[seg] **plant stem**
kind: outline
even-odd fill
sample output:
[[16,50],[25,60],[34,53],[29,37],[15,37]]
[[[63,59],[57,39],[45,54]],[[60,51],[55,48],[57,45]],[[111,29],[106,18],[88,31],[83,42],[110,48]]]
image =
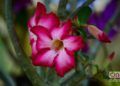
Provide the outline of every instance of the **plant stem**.
[[69,17],[70,18],[74,18],[74,16],[76,16],[82,7],[83,8],[85,6],[87,6],[91,4],[91,3],[95,1],[96,0],[88,0],[84,3],[83,4],[82,6],[81,6],[72,13]]
[[76,64],[75,69],[76,73],[79,73],[80,72],[79,65],[79,61],[78,52],[75,53],[75,58]]
[[71,6],[70,11],[73,12],[76,7],[77,3],[77,0],[69,0],[69,2]]
[[17,59],[21,67],[25,73],[28,77],[31,82],[32,82],[33,86],[45,86],[45,84],[43,82],[42,78],[39,77],[39,76],[32,65],[30,61],[24,52],[21,46],[20,45],[19,41],[18,43],[18,38],[15,31],[14,26],[13,18],[12,11],[12,0],[5,0],[5,16],[7,24],[9,35],[13,44],[13,46],[16,52]]
[[67,14],[66,11],[66,6],[68,2],[68,0],[61,0],[59,1],[58,10],[58,14],[61,19],[64,20]]

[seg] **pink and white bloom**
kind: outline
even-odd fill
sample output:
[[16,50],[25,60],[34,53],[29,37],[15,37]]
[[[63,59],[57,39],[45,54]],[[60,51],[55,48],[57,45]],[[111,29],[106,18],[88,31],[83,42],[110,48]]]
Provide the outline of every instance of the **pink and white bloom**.
[[78,36],[75,36],[71,35],[72,29],[71,30],[72,25],[71,20],[68,20],[68,21],[61,24],[60,23],[59,18],[53,13],[46,13],[46,10],[44,5],[40,3],[38,3],[37,6],[34,16],[28,21],[28,25],[30,37],[30,42],[32,50],[32,63],[37,66],[44,66],[51,67],[55,67],[55,69],[58,75],[62,76],[73,68],[75,67],[75,65],[74,52],[79,50],[79,49],[83,48],[83,44],[84,45],[82,37]]
[[46,28],[46,29],[50,29],[56,27],[58,27],[60,23],[59,20],[60,19],[56,16],[57,15],[51,12],[52,13],[46,13],[46,9],[44,5],[43,4],[38,2],[37,5],[35,13],[30,19],[28,22],[28,25],[30,37],[30,42],[32,49],[32,57],[36,57],[35,56],[38,52],[37,48],[36,47],[37,36],[29,30],[31,30],[31,28],[33,28],[35,26],[42,26]]
[[105,33],[95,26],[93,25],[87,25],[87,28],[90,34],[92,35],[100,41],[106,43],[110,43],[111,42],[109,38]]
[[35,26],[30,30],[35,34],[36,34],[38,38],[37,39],[36,45],[38,52],[38,53],[34,59],[33,60],[33,64],[37,66],[42,66],[55,67],[55,71],[56,70],[58,75],[63,76],[64,76],[64,74],[70,70],[75,67],[75,65],[74,52],[82,48],[84,43],[83,44],[83,40],[82,37],[78,36],[74,36],[70,35],[71,29],[71,25],[72,25],[70,20],[68,20],[68,21],[64,23],[59,27],[55,27],[50,30],[49,31],[46,27],[40,26]]

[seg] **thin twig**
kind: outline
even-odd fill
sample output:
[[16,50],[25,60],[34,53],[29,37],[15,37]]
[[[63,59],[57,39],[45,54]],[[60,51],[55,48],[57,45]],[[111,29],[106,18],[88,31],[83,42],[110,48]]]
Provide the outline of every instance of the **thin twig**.
[[25,73],[28,77],[31,82],[32,82],[33,86],[44,86],[46,85],[42,83],[45,83],[43,81],[39,76],[32,65],[30,61],[24,52],[21,46],[20,45],[19,41],[18,43],[18,38],[15,31],[14,26],[13,18],[12,11],[12,0],[5,0],[5,16],[7,24],[7,27],[9,28],[7,28],[12,42],[15,50],[16,51],[16,55],[19,63],[21,67]]

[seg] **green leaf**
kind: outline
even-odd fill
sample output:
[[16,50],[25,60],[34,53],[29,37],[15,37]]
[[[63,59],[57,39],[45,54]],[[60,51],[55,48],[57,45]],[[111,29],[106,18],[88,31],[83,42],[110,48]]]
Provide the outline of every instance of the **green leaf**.
[[80,35],[84,38],[85,41],[87,39],[87,35],[85,30],[83,28],[79,28],[78,33],[79,31]]
[[82,25],[86,24],[86,23],[88,20],[92,12],[91,8],[87,6],[84,6],[83,9],[82,7],[78,13],[78,21],[80,25]]
[[63,20],[68,17],[65,16],[67,16],[66,5],[67,7],[68,0],[59,0],[58,11],[58,16]]

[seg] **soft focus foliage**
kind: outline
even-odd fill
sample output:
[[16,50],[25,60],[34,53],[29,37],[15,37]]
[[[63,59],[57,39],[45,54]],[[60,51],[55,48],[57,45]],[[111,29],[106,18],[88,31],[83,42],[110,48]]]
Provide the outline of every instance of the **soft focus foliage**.
[[[119,41],[120,35],[119,31],[120,27],[120,5],[119,7],[120,1],[118,0],[96,0],[89,5],[88,3],[84,5],[82,4],[93,0],[12,0],[12,8],[14,23],[14,28],[16,32],[23,50],[28,58],[27,58],[34,66],[35,70],[39,75],[41,81],[47,84],[43,86],[119,86],[120,82],[110,81],[109,76],[109,71],[120,71],[120,39]],[[4,0],[0,0],[0,86],[32,86],[32,83],[27,76],[25,72],[21,68],[20,62],[18,62],[18,58],[22,58],[16,56],[16,49],[15,51],[11,42],[9,34],[10,32],[7,31],[5,16],[7,15],[4,15],[5,11]],[[59,1],[62,1],[61,7],[59,9]],[[80,6],[78,12],[74,11]],[[38,5],[37,2],[41,2]],[[76,12],[74,16],[72,15]],[[28,72],[30,71],[25,70]]]

